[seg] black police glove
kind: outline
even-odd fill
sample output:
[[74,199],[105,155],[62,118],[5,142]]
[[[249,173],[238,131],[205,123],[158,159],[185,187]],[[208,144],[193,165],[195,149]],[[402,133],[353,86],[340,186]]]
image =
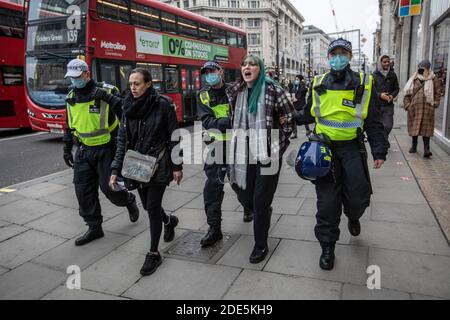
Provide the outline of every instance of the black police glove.
[[70,148],[65,147],[64,150],[63,158],[65,162],[68,167],[73,168],[74,166],[74,161],[72,153]]
[[96,88],[94,92],[93,99],[96,100],[101,100],[107,102],[110,100],[111,96],[108,92],[101,88]]

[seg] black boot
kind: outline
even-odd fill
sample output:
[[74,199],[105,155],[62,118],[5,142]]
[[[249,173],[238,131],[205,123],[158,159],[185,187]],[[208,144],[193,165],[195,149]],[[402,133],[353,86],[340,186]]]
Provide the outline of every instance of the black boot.
[[162,263],[162,259],[159,253],[148,253],[145,260],[144,264],[141,269],[140,272],[142,276],[148,276],[154,273],[161,264]]
[[267,247],[262,249],[255,246],[250,257],[249,258],[250,263],[253,264],[257,264],[263,261],[266,257],[269,251],[269,250]]
[[138,220],[139,216],[139,209],[137,205],[136,197],[134,195],[134,200],[126,206],[129,214],[129,217],[131,222],[134,223]]
[[76,238],[75,245],[78,246],[82,246],[91,242],[96,239],[104,237],[104,234],[101,226],[97,226],[93,227],[89,227],[88,231],[82,236],[77,239]]
[[353,220],[349,219],[348,224],[348,228],[351,235],[355,237],[359,236],[361,232],[361,228],[360,221],[358,220]]
[[223,239],[223,235],[220,227],[210,227],[206,236],[201,239],[201,246],[205,248],[205,247],[209,247],[213,245],[217,242]]
[[244,208],[244,213],[243,220],[245,223],[249,223],[253,221],[254,218],[253,213],[251,210],[247,209]]
[[424,145],[424,156],[425,158],[429,158],[433,155],[432,154],[430,150],[430,138],[428,137],[423,137]]
[[169,215],[169,221],[168,223],[164,225],[164,235],[163,237],[165,242],[170,242],[174,239],[175,235],[175,227],[178,225],[179,221],[177,217],[172,215]]
[[328,271],[332,270],[334,267],[335,253],[334,255],[335,245],[334,243],[321,243],[322,250],[322,254],[320,258],[320,262],[319,264],[321,269]]
[[417,153],[417,147],[418,141],[418,137],[412,137],[412,146],[410,150],[409,149],[409,153],[413,154],[416,153]]

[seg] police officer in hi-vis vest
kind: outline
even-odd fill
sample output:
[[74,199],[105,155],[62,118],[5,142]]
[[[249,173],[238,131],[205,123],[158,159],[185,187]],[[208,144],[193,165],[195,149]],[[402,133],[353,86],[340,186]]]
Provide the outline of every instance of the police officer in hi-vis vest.
[[[198,114],[203,126],[207,131],[210,146],[217,150],[223,150],[223,157],[212,152],[211,156],[216,158],[217,161],[213,163],[206,163],[204,170],[207,177],[203,193],[204,197],[204,202],[209,230],[207,234],[201,241],[201,246],[206,247],[211,246],[223,238],[221,230],[222,213],[221,208],[224,196],[224,182],[227,170],[226,157],[227,151],[226,147],[231,138],[226,132],[227,129],[231,129],[231,123],[229,117],[229,102],[225,91],[228,86],[224,81],[224,73],[223,69],[218,62],[213,60],[205,63],[201,70],[206,86],[201,89],[197,97]],[[250,211],[245,209],[244,212],[244,222],[253,222],[253,215]]]
[[[99,185],[101,190],[112,203],[121,207],[127,207],[131,221],[136,222],[139,216],[139,212],[134,195],[125,189],[112,190],[109,185],[109,178],[111,174],[111,165],[115,152],[115,140],[119,126],[119,119],[122,114],[123,99],[117,95],[118,91],[114,86],[102,83],[97,83],[91,79],[87,63],[79,58],[69,61],[65,78],[70,78],[73,88],[66,97],[66,129],[63,141],[65,142],[64,157],[66,164],[74,169],[74,180],[75,190],[79,205],[79,213],[89,227],[88,231],[74,242],[79,247],[104,236],[102,228],[102,217],[98,191]],[[77,151],[73,157],[72,150],[74,142],[77,146]]]
[[372,75],[365,72],[359,73],[352,71],[350,67],[350,62],[352,58],[352,43],[341,38],[331,42],[328,51],[328,57],[331,70],[325,74],[316,76],[310,91],[307,104],[304,111],[296,114],[297,125],[316,123],[315,134],[323,134],[332,141],[328,143],[332,153],[332,168],[326,176],[316,179],[311,179],[315,185],[317,197],[317,223],[315,229],[315,234],[322,247],[322,254],[320,258],[320,267],[325,270],[333,270],[335,244],[339,239],[340,232],[339,227],[342,210],[348,218],[348,227],[350,234],[356,237],[361,233],[360,219],[369,205],[372,192],[363,133],[367,133],[374,162],[373,167],[377,169],[381,168],[386,158],[386,144],[377,95],[374,89]]

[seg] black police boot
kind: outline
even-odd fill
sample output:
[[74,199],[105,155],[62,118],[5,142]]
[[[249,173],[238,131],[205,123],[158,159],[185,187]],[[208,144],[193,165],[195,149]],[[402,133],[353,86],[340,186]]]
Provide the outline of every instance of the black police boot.
[[261,262],[266,258],[269,251],[269,250],[267,247],[262,249],[255,246],[249,259],[250,263],[253,264],[257,264]]
[[417,153],[417,147],[418,141],[418,137],[413,137],[412,140],[412,146],[408,152],[412,154]]
[[328,271],[332,270],[334,267],[335,253],[334,255],[335,245],[334,243],[321,243],[322,251],[322,255],[321,255],[319,264],[321,269]]
[[353,220],[349,219],[348,224],[348,228],[351,235],[355,237],[359,236],[361,232],[361,228],[360,221],[358,220]]
[[78,246],[82,246],[91,242],[94,240],[104,237],[104,234],[101,226],[98,226],[94,227],[89,227],[88,231],[82,236],[77,239],[76,238],[75,245]]
[[164,235],[163,237],[165,242],[170,242],[174,239],[175,235],[175,228],[178,224],[179,223],[179,219],[175,216],[171,215],[169,215],[169,221],[168,223],[164,225]]
[[253,213],[251,210],[247,209],[244,208],[244,211],[243,220],[245,223],[249,223],[253,221],[254,218]]
[[205,247],[209,247],[213,245],[217,242],[223,239],[223,235],[220,227],[210,227],[206,236],[201,239],[201,246],[205,248]]
[[141,275],[144,276],[148,276],[154,273],[161,264],[162,263],[162,259],[160,254],[158,252],[157,254],[153,253],[147,253],[145,261],[140,271]]
[[134,200],[131,203],[127,205],[127,209],[129,214],[130,221],[133,223],[137,222],[137,221],[139,217],[139,208],[138,208],[136,199],[134,196]]
[[433,155],[432,154],[430,150],[430,138],[428,137],[423,137],[424,145],[424,156],[425,158],[429,158]]

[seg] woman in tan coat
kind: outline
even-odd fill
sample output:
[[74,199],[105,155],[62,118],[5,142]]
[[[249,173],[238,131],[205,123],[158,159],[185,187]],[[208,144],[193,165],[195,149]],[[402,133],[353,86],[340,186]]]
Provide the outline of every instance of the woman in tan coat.
[[442,87],[441,82],[430,69],[431,65],[430,60],[423,60],[419,65],[418,71],[411,77],[405,86],[404,91],[405,95],[404,100],[404,107],[407,112],[408,122],[408,130],[409,134],[412,138],[412,146],[409,152],[413,154],[417,152],[418,137],[422,135],[424,143],[424,157],[428,158],[432,156],[430,149],[430,139],[433,135],[434,129],[435,109],[440,106],[441,91]]

